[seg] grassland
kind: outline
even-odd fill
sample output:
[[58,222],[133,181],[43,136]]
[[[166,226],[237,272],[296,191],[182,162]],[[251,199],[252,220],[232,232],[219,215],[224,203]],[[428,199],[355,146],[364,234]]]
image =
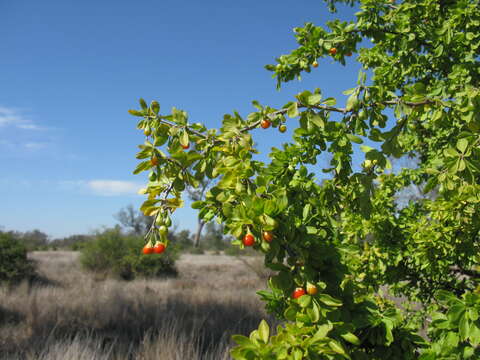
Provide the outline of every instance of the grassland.
[[84,272],[78,264],[78,254],[74,252],[53,251],[32,253],[42,280],[31,284],[25,282],[14,288],[0,287],[0,359],[79,360],[116,359],[163,359],[167,360],[228,359],[228,349],[232,344],[230,338],[232,334],[248,334],[266,315],[254,291],[264,287],[266,274],[261,271],[260,259],[250,257],[241,259],[222,255],[183,255],[177,263],[180,277],[172,279],[138,279],[128,282],[107,278],[103,275]]

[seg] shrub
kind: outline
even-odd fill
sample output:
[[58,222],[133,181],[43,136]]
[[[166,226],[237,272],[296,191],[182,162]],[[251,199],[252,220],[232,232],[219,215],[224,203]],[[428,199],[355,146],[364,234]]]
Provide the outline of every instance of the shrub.
[[11,234],[5,233],[0,233],[0,282],[4,282],[12,284],[26,278],[30,278],[34,273],[34,267],[31,261],[27,257],[27,251],[25,245],[23,244]]
[[189,250],[189,252],[190,254],[201,255],[205,253],[205,249],[204,251],[203,247],[191,247]]
[[[353,16],[343,14],[320,27],[310,23],[294,28],[296,48],[265,67],[276,77],[278,89],[284,83],[314,72],[320,82],[329,69],[315,70],[323,59],[360,69],[357,79],[337,100],[321,89],[304,90],[278,108],[252,101],[255,110],[243,118],[237,111],[223,116],[221,129],[208,129],[200,123],[189,123],[187,112],[179,109],[160,113],[160,103],[140,100],[140,108],[129,113],[139,117],[138,128],[152,132],[152,141],[141,146],[137,158],[142,160],[133,172],[150,171],[149,178],[154,178],[142,192],[148,196],[141,208],[146,215],[170,212],[181,206],[184,189],[198,186],[204,180],[216,179],[203,200],[191,203],[201,221],[219,220],[239,247],[249,246],[264,255],[264,265],[276,273],[268,280],[268,291],[258,292],[268,309],[283,323],[273,332],[264,320],[248,337],[234,336],[238,346],[231,351],[233,359],[352,359],[359,360],[396,359],[480,359],[480,235],[480,70],[479,48],[480,18],[479,1],[386,0],[382,1],[326,0],[332,10],[338,5],[351,4],[358,10]],[[270,149],[268,162],[258,161],[257,133],[264,131],[263,139]],[[285,132],[284,123],[293,128],[289,142],[276,146],[274,129]],[[400,206],[399,196],[415,187],[419,197]],[[404,297],[408,306],[390,300],[391,295]],[[242,241],[248,233],[255,238],[255,243]],[[266,231],[274,233],[273,239],[263,236]],[[195,145],[189,152],[183,151],[190,143]]]
[[154,254],[144,256],[141,252],[144,243],[142,238],[134,235],[123,235],[119,229],[110,229],[98,234],[94,239],[84,244],[81,249],[80,261],[83,267],[91,271],[107,273],[112,276],[119,277],[125,280],[130,280],[136,277],[149,277],[176,276],[177,272],[175,265],[175,261],[177,257],[176,250],[172,247],[168,247],[165,253],[160,255]]

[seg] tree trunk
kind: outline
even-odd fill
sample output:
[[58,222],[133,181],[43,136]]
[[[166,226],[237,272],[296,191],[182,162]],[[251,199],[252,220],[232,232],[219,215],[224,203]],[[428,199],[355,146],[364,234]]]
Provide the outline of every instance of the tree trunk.
[[195,235],[194,242],[194,247],[196,247],[198,248],[200,244],[200,239],[202,230],[205,224],[205,223],[203,220],[199,219],[198,222],[197,230]]

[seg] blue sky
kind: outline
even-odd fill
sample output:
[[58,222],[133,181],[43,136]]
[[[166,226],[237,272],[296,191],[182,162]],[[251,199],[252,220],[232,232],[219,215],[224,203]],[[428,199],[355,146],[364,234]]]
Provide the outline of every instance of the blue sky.
[[[139,206],[144,198],[135,192],[146,182],[146,174],[134,175],[136,146],[143,141],[143,136],[136,128],[137,119],[127,113],[128,109],[137,107],[139,97],[158,100],[165,111],[175,106],[189,112],[191,122],[202,122],[211,127],[219,127],[222,115],[236,110],[245,115],[252,111],[251,101],[255,99],[272,106],[282,106],[301,90],[319,87],[325,96],[341,96],[340,103],[346,98],[340,92],[355,86],[359,67],[352,56],[345,68],[329,59],[323,60],[314,72],[284,86],[280,92],[275,89],[275,79],[262,67],[295,47],[292,29],[307,22],[321,24],[335,16],[328,12],[322,1],[298,0],[293,3],[273,0],[232,2],[220,1],[130,1],[17,0],[0,2],[0,81],[3,85],[0,89],[0,226],[6,230],[42,230],[53,238],[78,233],[85,233],[117,223],[112,215],[128,204]],[[255,131],[254,137],[263,153],[289,140],[290,131],[282,135],[274,129]],[[173,219],[179,228],[193,229],[197,220],[194,211],[184,207]],[[354,9],[341,8],[339,15],[344,18],[352,17]]]

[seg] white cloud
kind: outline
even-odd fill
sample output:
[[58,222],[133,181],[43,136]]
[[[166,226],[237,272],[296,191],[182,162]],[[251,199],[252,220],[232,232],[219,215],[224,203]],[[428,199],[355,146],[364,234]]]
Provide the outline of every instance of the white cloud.
[[37,150],[45,148],[50,144],[43,142],[28,142],[22,145],[27,149],[32,150]]
[[111,196],[131,194],[136,194],[141,187],[142,186],[138,184],[133,182],[126,181],[112,180],[92,180],[87,182],[87,186],[95,193],[106,196]]
[[98,179],[86,181],[82,180],[72,181],[64,181],[60,182],[60,187],[66,190],[79,189],[86,190],[100,196],[114,196],[131,195],[138,194],[138,190],[144,185],[138,183],[127,181],[115,180]]
[[33,121],[24,117],[18,110],[11,108],[0,106],[0,127],[7,126],[13,126],[25,130],[38,130],[41,128],[32,122]]

